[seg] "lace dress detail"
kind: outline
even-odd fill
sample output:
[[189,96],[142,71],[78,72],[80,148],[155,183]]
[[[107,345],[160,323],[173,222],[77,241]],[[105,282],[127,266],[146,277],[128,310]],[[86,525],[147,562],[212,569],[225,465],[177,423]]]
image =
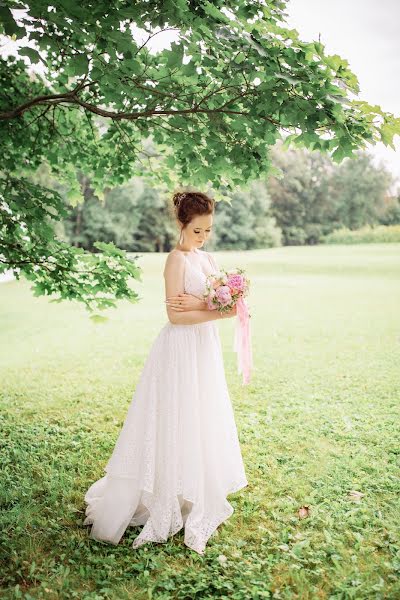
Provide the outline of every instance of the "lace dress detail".
[[[233,508],[225,497],[248,485],[244,468],[233,411],[225,378],[222,350],[217,323],[213,321],[189,325],[173,324],[168,321],[154,341],[147,358],[114,449],[104,469],[106,475],[91,485],[84,497],[87,504],[85,524],[92,524],[90,537],[117,545],[128,526],[144,526],[131,545],[135,549],[148,542],[165,542],[184,526],[184,544],[203,555],[208,540],[220,524],[233,514]],[[201,297],[207,274],[185,256],[184,292]],[[209,253],[209,273],[219,269]]]

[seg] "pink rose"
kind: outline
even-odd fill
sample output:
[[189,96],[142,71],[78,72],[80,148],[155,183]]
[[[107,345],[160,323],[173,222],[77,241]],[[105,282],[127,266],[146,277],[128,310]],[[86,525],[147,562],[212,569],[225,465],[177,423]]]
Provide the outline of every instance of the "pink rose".
[[239,291],[243,291],[245,286],[245,281],[243,276],[239,274],[230,274],[228,278],[228,283],[229,287],[235,289]]
[[225,306],[231,302],[232,300],[230,289],[228,286],[221,286],[216,290],[216,294],[217,298],[222,305]]

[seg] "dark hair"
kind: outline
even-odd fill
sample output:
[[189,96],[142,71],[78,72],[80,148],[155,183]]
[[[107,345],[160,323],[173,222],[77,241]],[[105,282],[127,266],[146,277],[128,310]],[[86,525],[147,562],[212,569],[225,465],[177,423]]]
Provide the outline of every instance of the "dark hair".
[[175,210],[175,215],[181,223],[185,226],[197,215],[207,215],[213,213],[215,204],[213,199],[201,192],[195,191],[188,191],[186,192],[177,192],[173,194],[173,202]]

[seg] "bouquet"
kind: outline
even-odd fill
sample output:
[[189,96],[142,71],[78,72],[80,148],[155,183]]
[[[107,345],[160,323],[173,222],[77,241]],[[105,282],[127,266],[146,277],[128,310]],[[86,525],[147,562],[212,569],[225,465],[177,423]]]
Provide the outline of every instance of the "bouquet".
[[252,367],[252,357],[250,323],[250,315],[248,307],[244,298],[248,295],[251,281],[247,278],[243,269],[238,268],[229,270],[220,269],[216,274],[207,275],[205,290],[203,296],[210,310],[219,310],[221,313],[228,312],[236,305],[237,309],[237,315],[233,350],[237,352],[238,358],[238,372],[243,374],[243,383],[248,384],[250,380],[250,371]]

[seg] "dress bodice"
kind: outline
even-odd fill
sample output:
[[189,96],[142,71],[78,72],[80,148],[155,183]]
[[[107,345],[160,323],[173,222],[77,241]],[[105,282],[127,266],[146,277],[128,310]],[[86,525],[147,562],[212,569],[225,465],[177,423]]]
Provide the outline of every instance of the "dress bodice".
[[206,277],[215,271],[209,259],[209,270],[207,274],[201,269],[196,265],[195,265],[189,260],[188,256],[184,254],[185,260],[185,270],[184,283],[185,293],[191,294],[203,299],[203,294],[205,290]]

